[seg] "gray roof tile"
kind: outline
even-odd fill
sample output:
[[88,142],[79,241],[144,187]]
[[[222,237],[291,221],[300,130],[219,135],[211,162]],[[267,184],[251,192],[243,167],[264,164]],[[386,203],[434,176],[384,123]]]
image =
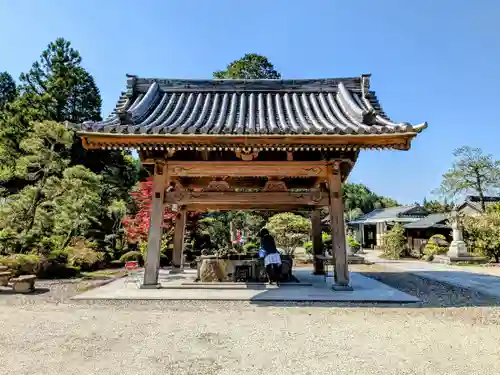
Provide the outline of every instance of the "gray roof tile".
[[383,111],[374,92],[369,90],[369,74],[360,77],[348,78],[295,80],[209,80],[143,79],[128,75],[127,89],[120,98],[114,111],[106,120],[99,122],[87,122],[80,125],[80,131],[87,132],[130,134],[215,134],[219,135],[298,134],[383,134],[411,132],[418,133],[426,127],[426,123],[414,126],[404,123],[396,123],[389,119]]
[[404,225],[405,228],[410,229],[424,229],[432,227],[443,228],[450,228],[446,221],[448,219],[448,215],[444,213],[437,213],[435,214],[431,214],[424,218],[420,220]]
[[378,209],[376,209],[356,219],[349,222],[349,224],[373,224],[379,222],[395,221],[402,222],[410,222],[418,220],[422,217],[428,214],[423,208],[417,205],[409,205],[407,206],[402,206]]

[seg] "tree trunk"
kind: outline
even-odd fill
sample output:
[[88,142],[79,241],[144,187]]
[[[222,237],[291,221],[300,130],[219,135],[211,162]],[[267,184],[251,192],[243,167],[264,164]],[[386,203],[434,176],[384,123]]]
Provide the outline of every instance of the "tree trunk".
[[481,178],[480,177],[478,174],[476,177],[476,184],[478,193],[480,200],[481,208],[483,212],[486,212],[486,209],[484,195]]

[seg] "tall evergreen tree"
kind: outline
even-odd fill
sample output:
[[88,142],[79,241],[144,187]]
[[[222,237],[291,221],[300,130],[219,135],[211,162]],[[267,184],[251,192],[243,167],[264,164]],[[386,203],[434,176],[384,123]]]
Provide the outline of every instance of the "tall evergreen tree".
[[43,111],[46,119],[59,122],[69,121],[77,123],[89,120],[100,120],[101,106],[100,94],[92,76],[81,67],[81,57],[78,51],[72,48],[70,42],[62,38],[58,38],[55,42],[51,42],[42,53],[38,61],[34,62],[30,70],[20,76],[21,83],[20,88],[21,94],[26,96],[28,101],[40,107]]
[[16,84],[11,75],[7,72],[0,72],[0,111],[5,107],[5,105],[11,102],[16,98],[17,94],[17,89]]

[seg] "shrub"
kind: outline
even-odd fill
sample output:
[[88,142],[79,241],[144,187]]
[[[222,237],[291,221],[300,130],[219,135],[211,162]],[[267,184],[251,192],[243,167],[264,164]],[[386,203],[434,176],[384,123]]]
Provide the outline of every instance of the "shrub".
[[313,250],[313,246],[312,241],[308,241],[304,243],[303,246],[307,254],[313,255],[312,254]]
[[391,259],[399,259],[403,253],[405,249],[406,242],[406,238],[404,234],[404,229],[400,223],[396,223],[392,229],[384,235],[383,240],[383,253],[384,257]]
[[356,239],[351,236],[348,236],[347,238],[347,242],[352,251],[355,252],[359,251],[361,249],[361,245]]
[[64,249],[66,250],[55,250],[50,252],[46,259],[46,260],[55,262],[59,264],[66,264],[68,263],[68,259],[69,253],[68,255],[68,250]]
[[41,264],[41,257],[35,254],[12,254],[12,255],[0,257],[0,264],[7,266],[13,274],[15,276],[27,274],[37,274]]
[[37,270],[37,276],[41,278],[66,278],[73,277],[77,276],[80,272],[80,268],[69,264],[70,252],[69,254],[68,248],[64,250],[53,250],[48,254],[41,257],[40,265]]
[[48,260],[48,258],[43,258],[37,273],[37,276],[41,278],[53,279],[54,278],[69,278],[74,277],[79,275],[80,271],[79,267],[70,266],[66,264],[56,263],[58,262]]
[[68,264],[73,267],[77,267],[84,271],[92,271],[98,269],[103,264],[105,256],[104,253],[99,252],[89,248],[83,247],[75,248],[71,247],[67,249],[69,255],[68,260]]
[[500,263],[500,213],[497,209],[497,207],[487,209],[487,212],[481,215],[465,217],[463,225],[464,233],[464,238],[471,252],[484,256],[490,259],[494,258],[496,263]]
[[129,261],[137,261],[141,267],[144,264],[143,257],[140,251],[130,251],[124,254],[120,257],[120,261],[123,263],[125,263]]
[[120,260],[113,260],[107,264],[108,268],[117,269],[115,268],[120,268],[124,267],[124,262],[123,262]]
[[249,253],[254,253],[258,251],[260,246],[259,245],[257,242],[248,242],[243,245],[243,251],[248,254]]
[[448,251],[449,245],[444,235],[437,234],[430,237],[423,250],[424,255],[426,260],[432,260],[434,256],[440,254],[444,254]]

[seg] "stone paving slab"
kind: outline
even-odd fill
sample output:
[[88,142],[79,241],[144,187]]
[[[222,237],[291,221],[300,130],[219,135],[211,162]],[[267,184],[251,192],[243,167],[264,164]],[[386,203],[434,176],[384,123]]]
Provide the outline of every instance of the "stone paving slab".
[[[97,299],[126,300],[197,300],[250,301],[309,301],[334,302],[338,301],[347,302],[388,302],[392,303],[411,302],[419,302],[418,298],[409,295],[375,280],[356,273],[351,273],[353,291],[333,291],[331,277],[325,283],[323,276],[310,276],[310,270],[297,270],[295,273],[299,279],[313,285],[297,287],[290,286],[282,287],[270,285],[241,289],[195,289],[177,288],[139,289],[137,284],[128,282],[126,278],[121,279],[73,297],[76,300],[93,300]],[[183,283],[178,279],[170,282],[172,286]],[[189,275],[184,275],[183,280],[189,279]],[[163,275],[163,280],[169,278]],[[162,282],[162,286],[168,283]]]

